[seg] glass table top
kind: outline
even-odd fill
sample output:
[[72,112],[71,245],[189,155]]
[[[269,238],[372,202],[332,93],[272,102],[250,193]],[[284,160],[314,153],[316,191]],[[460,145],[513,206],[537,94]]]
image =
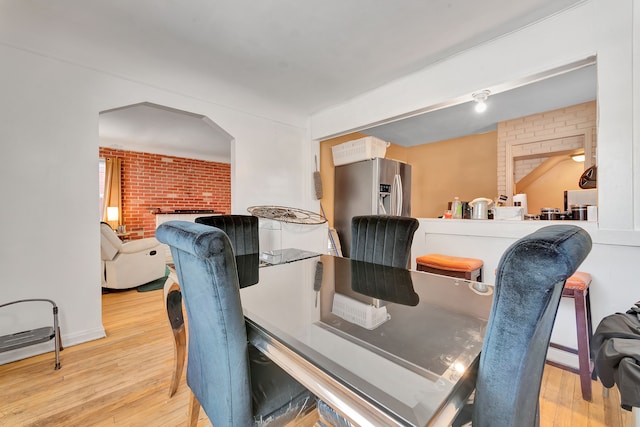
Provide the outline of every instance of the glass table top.
[[314,364],[337,382],[346,386],[373,405],[381,406],[403,425],[427,425],[443,407],[465,373],[473,370],[481,349],[492,302],[493,286],[433,274],[410,271],[323,255],[322,256],[260,269],[258,283],[240,289],[244,313],[250,324],[256,324],[276,340]]

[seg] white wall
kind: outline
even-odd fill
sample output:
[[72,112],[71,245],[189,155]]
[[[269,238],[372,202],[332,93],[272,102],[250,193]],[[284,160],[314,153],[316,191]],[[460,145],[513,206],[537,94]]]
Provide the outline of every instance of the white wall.
[[[305,121],[289,124],[264,117],[272,111],[257,114],[223,106],[213,100],[204,100],[178,94],[169,87],[162,89],[0,44],[0,62],[2,66],[0,114],[0,138],[2,142],[3,166],[0,170],[3,206],[0,212],[0,268],[3,272],[2,302],[34,297],[54,299],[59,306],[63,343],[67,346],[101,337],[104,333],[101,318],[98,175],[98,116],[100,111],[145,101],[206,115],[235,138],[232,147],[232,211],[244,214],[249,205],[268,204],[311,208],[312,173],[310,147]],[[0,335],[50,323],[51,312],[48,308],[41,317],[33,310],[21,313],[5,310],[0,313]],[[315,232],[293,240],[309,249],[319,250],[326,246],[325,233]],[[44,345],[2,354],[0,363],[52,348],[52,342]],[[24,321],[24,317],[35,319],[35,323]]]

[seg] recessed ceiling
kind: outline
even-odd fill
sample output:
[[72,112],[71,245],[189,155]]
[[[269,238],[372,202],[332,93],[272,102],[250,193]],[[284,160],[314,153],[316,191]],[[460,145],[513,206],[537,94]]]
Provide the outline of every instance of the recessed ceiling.
[[103,112],[100,114],[99,127],[100,146],[139,152],[146,152],[184,157],[193,157],[205,160],[227,163],[231,163],[231,143],[232,137],[205,116],[174,109],[149,103],[142,103]]
[[446,108],[440,109],[367,129],[360,132],[403,146],[412,146],[486,132],[497,129],[497,123],[503,121],[562,108],[596,99],[596,65],[591,65],[490,96],[486,102],[487,110],[483,113],[478,113],[474,110],[475,102],[469,97],[470,101]]

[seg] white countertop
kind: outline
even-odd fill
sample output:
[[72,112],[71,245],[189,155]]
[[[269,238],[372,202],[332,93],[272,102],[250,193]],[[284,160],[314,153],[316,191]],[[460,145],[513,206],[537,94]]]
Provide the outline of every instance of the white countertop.
[[420,231],[430,234],[442,234],[487,237],[520,238],[540,228],[555,224],[576,225],[586,230],[590,235],[595,244],[631,246],[640,246],[640,231],[602,230],[597,222],[563,220],[559,221],[537,220],[482,220],[460,219],[418,218],[420,225]]

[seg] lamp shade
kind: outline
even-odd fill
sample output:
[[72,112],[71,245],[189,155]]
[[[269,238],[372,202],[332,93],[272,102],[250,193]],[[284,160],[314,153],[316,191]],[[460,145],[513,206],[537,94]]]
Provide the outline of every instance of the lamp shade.
[[107,207],[107,220],[110,221],[117,221],[119,218],[119,209],[116,205],[116,207]]

